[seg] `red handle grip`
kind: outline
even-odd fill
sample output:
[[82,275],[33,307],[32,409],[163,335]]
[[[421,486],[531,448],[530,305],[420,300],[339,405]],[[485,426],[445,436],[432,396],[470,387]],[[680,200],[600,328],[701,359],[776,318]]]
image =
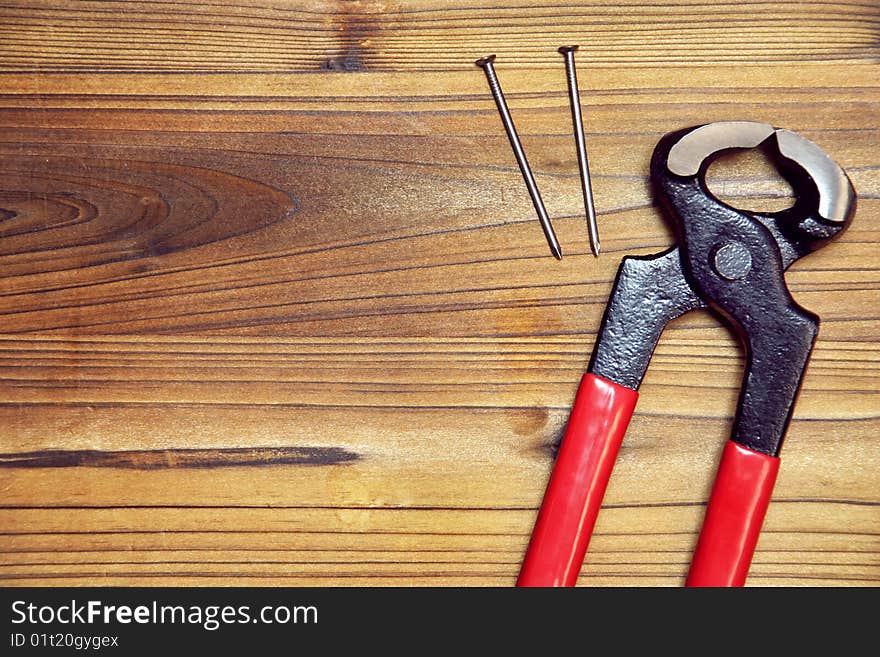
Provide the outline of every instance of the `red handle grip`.
[[687,587],[739,587],[744,585],[779,469],[779,458],[751,450],[730,440],[725,446],[686,583]]
[[596,519],[620,445],[638,398],[637,392],[588,372],[582,378],[571,414],[537,519],[517,583],[518,587],[574,586],[576,582]]

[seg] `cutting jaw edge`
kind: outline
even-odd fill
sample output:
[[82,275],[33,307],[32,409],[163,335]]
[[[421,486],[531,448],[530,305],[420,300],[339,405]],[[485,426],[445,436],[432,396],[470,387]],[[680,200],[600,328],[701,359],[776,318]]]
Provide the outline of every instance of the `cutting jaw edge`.
[[[658,201],[675,226],[678,246],[654,256],[623,258],[588,370],[631,389],[638,389],[665,324],[690,310],[709,306],[730,323],[746,349],[746,368],[732,440],[767,454],[778,453],[818,327],[818,318],[792,300],[782,273],[793,262],[839,235],[851,221],[855,205],[855,191],[842,169],[812,142],[793,132],[754,122],[718,122],[673,133],[660,140],[652,157],[651,175]],[[793,188],[797,199],[792,207],[777,213],[746,212],[727,205],[715,197],[704,182],[707,169],[716,158],[732,149],[763,147]]]
[[767,124],[751,122],[717,122],[696,128],[684,136],[671,147],[667,159],[667,168],[674,174],[684,177],[697,175],[706,163],[711,163],[715,156],[731,149],[755,148],[774,136],[779,154],[790,162],[801,167],[817,187],[819,197],[817,211],[823,219],[834,222],[844,222],[848,218],[855,196],[852,185],[840,166],[811,141],[791,131],[784,129],[776,129]]

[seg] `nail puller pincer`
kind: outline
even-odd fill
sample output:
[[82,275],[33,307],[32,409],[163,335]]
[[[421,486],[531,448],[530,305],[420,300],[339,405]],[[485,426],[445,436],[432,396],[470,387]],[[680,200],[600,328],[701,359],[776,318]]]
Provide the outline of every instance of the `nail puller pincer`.
[[[687,579],[687,586],[743,586],[779,468],[778,456],[819,325],[818,317],[795,303],[786,285],[783,272],[799,258],[825,245],[849,225],[855,209],[855,191],[843,170],[812,142],[793,132],[754,122],[717,122],[668,134],[657,145],[650,165],[656,197],[674,225],[678,245],[656,256],[623,258],[587,370],[581,382],[517,583],[521,586],[571,586],[575,585],[616,456],[635,406],[640,385],[661,332],[670,321],[691,310],[709,307],[732,326],[745,347],[745,370],[731,436],[724,449]],[[712,160],[732,149],[763,148],[792,187],[797,199],[792,207],[773,214],[735,209],[712,196],[704,179]]]

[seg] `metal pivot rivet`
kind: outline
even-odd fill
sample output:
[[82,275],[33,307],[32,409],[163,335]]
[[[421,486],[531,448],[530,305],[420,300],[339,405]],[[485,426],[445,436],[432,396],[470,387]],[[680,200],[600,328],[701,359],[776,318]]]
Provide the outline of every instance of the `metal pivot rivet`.
[[591,248],[594,256],[598,256],[600,252],[600,246],[595,208],[586,150],[584,129],[574,59],[574,52],[580,47],[576,45],[559,47],[558,51],[564,56],[565,62],[570,104],[574,127],[574,132],[581,183],[587,219],[588,230]]
[[495,54],[476,60],[476,65],[484,70],[486,77],[516,159],[551,251],[556,259],[562,259],[562,251],[539,192],[537,185],[525,155],[495,72],[493,63],[495,59]]
[[714,250],[712,261],[713,268],[718,275],[730,281],[739,280],[745,277],[751,269],[752,265],[752,261],[750,252],[744,245],[739,242],[728,242]]

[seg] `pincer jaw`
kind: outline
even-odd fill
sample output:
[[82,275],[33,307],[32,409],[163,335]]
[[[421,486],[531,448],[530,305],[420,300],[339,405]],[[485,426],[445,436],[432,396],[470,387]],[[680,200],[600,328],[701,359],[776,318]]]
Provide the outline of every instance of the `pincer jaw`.
[[656,147],[652,164],[652,175],[662,194],[670,191],[664,183],[692,181],[700,188],[701,192],[717,203],[726,205],[712,194],[705,182],[706,172],[713,161],[725,153],[735,149],[762,148],[775,162],[781,173],[796,191],[797,200],[793,207],[776,213],[748,213],[768,227],[776,235],[787,267],[797,258],[819,248],[843,232],[853,217],[856,204],[856,193],[850,180],[841,167],[813,142],[794,132],[757,122],[733,121],[713,123],[684,130],[667,136]]
[[[745,347],[746,367],[731,440],[751,450],[775,457],[779,452],[818,329],[819,318],[796,303],[785,282],[784,271],[792,262],[831,241],[849,225],[855,210],[855,191],[842,169],[813,143],[795,133],[755,122],[722,122],[688,129],[666,136],[657,144],[650,169],[658,200],[675,226],[683,274],[698,297],[728,320]],[[792,207],[777,213],[760,213],[737,209],[716,198],[706,184],[706,173],[712,161],[728,150],[760,147],[768,154],[795,191],[796,201]]]

